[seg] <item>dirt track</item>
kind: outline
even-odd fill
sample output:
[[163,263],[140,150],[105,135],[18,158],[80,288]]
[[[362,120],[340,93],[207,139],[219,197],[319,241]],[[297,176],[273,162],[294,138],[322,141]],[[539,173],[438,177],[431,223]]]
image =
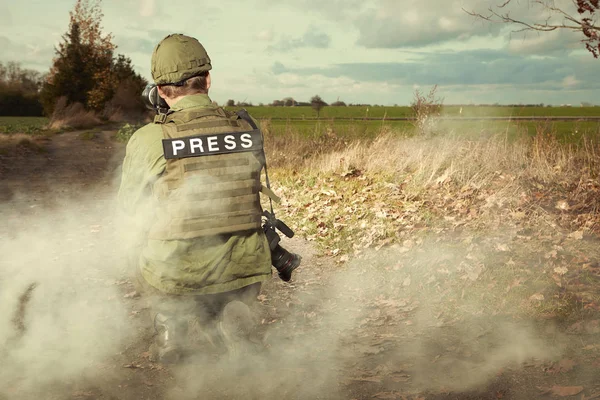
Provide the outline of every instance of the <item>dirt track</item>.
[[[144,317],[143,303],[135,294],[126,260],[116,252],[111,206],[117,186],[119,168],[125,146],[112,140],[113,131],[91,133],[71,132],[23,143],[20,139],[0,141],[0,203],[3,221],[0,236],[5,243],[22,243],[23,237],[62,223],[74,214],[79,231],[71,237],[49,236],[48,246],[60,265],[63,260],[76,260],[77,267],[67,270],[78,285],[73,300],[82,292],[92,293],[98,285],[117,295],[95,300],[123,308],[125,319],[133,333],[101,359],[92,357],[79,368],[55,381],[16,379],[8,373],[12,380],[0,392],[0,398],[89,399],[243,399],[317,398],[326,399],[525,399],[567,397],[589,399],[600,393],[600,352],[597,341],[600,330],[596,321],[584,321],[579,330],[553,321],[520,321],[508,316],[477,315],[467,320],[432,323],[443,318],[428,315],[429,304],[416,295],[408,295],[410,289],[418,290],[420,282],[395,269],[372,274],[366,261],[343,267],[332,260],[318,256],[310,243],[298,238],[283,244],[289,250],[304,255],[303,263],[292,284],[285,284],[275,277],[264,287],[259,318],[271,346],[266,353],[231,365],[226,360],[198,357],[181,366],[167,367],[149,362],[147,350],[152,333]],[[35,325],[34,316],[25,316],[24,341]],[[42,302],[43,289],[35,288],[32,301]],[[8,341],[4,344],[10,362],[12,349],[20,346]],[[98,312],[102,318],[112,318],[110,306]],[[85,338],[77,338],[88,347]]]

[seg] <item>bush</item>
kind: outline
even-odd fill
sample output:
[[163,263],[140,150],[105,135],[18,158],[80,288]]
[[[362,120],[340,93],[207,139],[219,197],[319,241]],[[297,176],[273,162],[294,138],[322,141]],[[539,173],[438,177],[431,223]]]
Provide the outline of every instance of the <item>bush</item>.
[[139,85],[135,82],[131,80],[127,80],[119,85],[110,101],[107,102],[103,112],[103,118],[112,122],[120,122],[124,121],[131,122],[137,122],[146,118],[147,110],[141,99],[141,93],[139,90]]
[[415,126],[421,134],[427,134],[432,133],[436,123],[436,118],[440,116],[443,100],[444,99],[436,97],[437,85],[435,85],[426,96],[418,89],[415,90],[413,103],[412,101],[411,106],[415,120]]
[[4,87],[0,87],[0,116],[43,116],[43,109],[39,99],[39,95],[35,94],[27,94],[20,90],[10,89]]
[[87,129],[101,124],[100,118],[92,111],[86,111],[84,107],[81,103],[75,103],[67,105],[67,97],[60,97],[57,102],[50,120],[49,127],[51,129]]
[[115,140],[122,142],[127,142],[135,132],[136,131],[143,125],[141,124],[132,124],[126,123],[118,130],[115,136]]

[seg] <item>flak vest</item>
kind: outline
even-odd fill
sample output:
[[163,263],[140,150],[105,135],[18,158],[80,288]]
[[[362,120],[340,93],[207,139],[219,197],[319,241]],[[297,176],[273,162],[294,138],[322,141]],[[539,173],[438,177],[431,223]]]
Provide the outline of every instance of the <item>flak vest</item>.
[[194,108],[158,116],[154,121],[163,125],[163,149],[166,162],[165,171],[153,185],[153,192],[158,202],[156,218],[148,235],[149,239],[166,240],[188,239],[260,229],[262,210],[259,197],[261,191],[271,195],[270,190],[262,187],[260,179],[261,171],[265,164],[262,137],[259,129],[245,111],[234,114],[219,108]]

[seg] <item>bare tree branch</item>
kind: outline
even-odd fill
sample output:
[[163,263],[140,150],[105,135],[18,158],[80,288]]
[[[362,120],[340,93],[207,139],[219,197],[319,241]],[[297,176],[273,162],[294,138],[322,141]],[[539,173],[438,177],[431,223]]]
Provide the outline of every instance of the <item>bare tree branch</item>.
[[[572,0],[573,4],[576,8],[576,14],[569,13],[566,9],[556,6],[554,2],[550,0],[530,0],[530,4],[535,4],[541,7],[549,16],[543,21],[528,21],[524,19],[517,18],[513,18],[507,8],[514,0],[503,0],[497,6],[488,8],[489,14],[484,14],[477,12],[463,9],[464,12],[473,17],[492,23],[514,25],[518,28],[514,32],[532,31],[547,32],[558,30],[565,30],[577,32],[581,32],[583,37],[580,41],[585,44],[586,49],[597,59],[600,55],[600,26],[597,19],[600,15],[600,0]],[[552,17],[562,17],[563,23],[551,22]]]

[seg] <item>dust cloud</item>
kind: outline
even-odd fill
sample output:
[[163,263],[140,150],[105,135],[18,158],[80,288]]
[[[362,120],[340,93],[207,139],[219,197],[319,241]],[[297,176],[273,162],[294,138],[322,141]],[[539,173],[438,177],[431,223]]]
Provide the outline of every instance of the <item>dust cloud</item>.
[[0,349],[2,361],[0,372],[0,398],[50,398],[47,390],[107,372],[103,367],[109,358],[119,353],[136,332],[136,327],[129,315],[130,310],[123,302],[122,279],[128,275],[127,256],[116,232],[113,201],[102,194],[90,193],[67,199],[50,195],[40,199],[16,193],[11,201],[0,205],[3,225],[0,229]]
[[[288,251],[300,253],[304,259],[291,285],[275,280],[266,284],[258,314],[267,347],[265,351],[250,352],[235,360],[202,354],[170,369],[173,377],[165,394],[167,399],[226,398],[262,399],[299,398],[345,398],[349,390],[359,399],[366,384],[409,393],[446,390],[464,391],[482,389],[503,370],[531,362],[559,357],[561,348],[531,321],[486,313],[479,303],[486,289],[472,285],[471,277],[483,273],[470,252],[436,239],[411,248],[392,248],[366,253],[342,267],[334,261],[319,261],[306,241],[284,239],[282,244]],[[140,320],[131,318],[119,283],[130,275],[127,250],[136,242],[137,232],[123,230],[112,210],[117,210],[113,199],[98,193],[67,200],[55,200],[52,208],[39,207],[31,198],[16,196],[22,212],[14,212],[14,203],[0,207],[5,224],[0,231],[0,339],[3,364],[0,370],[0,398],[36,398],[48,388],[83,381],[93,382],[99,374],[119,373],[112,358],[123,351],[128,343],[139,338]]]
[[[561,353],[560,338],[531,321],[482,312],[479,300],[483,292],[464,281],[465,268],[460,266],[467,253],[433,241],[413,253],[392,248],[367,254],[351,261],[342,269],[333,261],[316,266],[310,256],[295,273],[295,280],[291,286],[277,281],[267,284],[261,312],[267,350],[257,353],[250,352],[240,359],[195,359],[174,369],[175,383],[168,393],[168,399],[227,398],[265,399],[287,398],[308,399],[321,398],[330,399],[347,398],[349,390],[356,399],[375,386],[408,394],[428,392],[484,390],[504,369],[519,368],[528,363],[538,363],[559,357]],[[284,247],[293,252],[310,251],[300,239],[284,242]],[[461,296],[460,290],[471,290],[470,296]],[[437,285],[436,279],[445,279],[442,285]]]

